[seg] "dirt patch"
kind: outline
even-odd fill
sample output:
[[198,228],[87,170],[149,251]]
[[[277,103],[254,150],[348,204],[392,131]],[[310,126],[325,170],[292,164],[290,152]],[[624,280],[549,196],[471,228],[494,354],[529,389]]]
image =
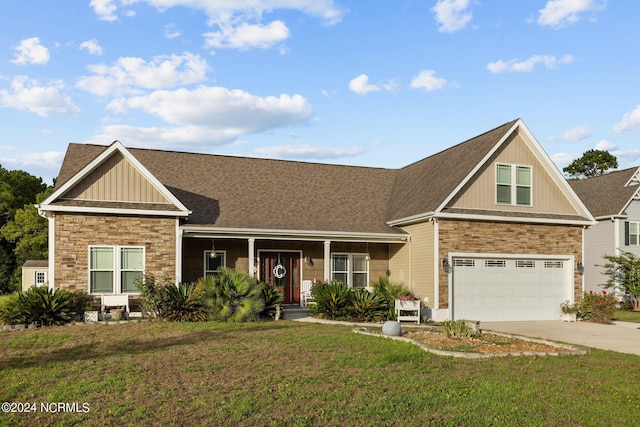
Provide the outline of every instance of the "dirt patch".
[[520,356],[574,354],[587,354],[587,349],[541,340],[517,337],[506,334],[496,333],[481,333],[474,337],[449,337],[442,330],[437,328],[404,332],[401,337],[392,337],[384,336],[378,331],[362,328],[355,328],[355,332],[375,335],[412,342],[426,350],[438,354],[457,357],[480,358],[498,356]]

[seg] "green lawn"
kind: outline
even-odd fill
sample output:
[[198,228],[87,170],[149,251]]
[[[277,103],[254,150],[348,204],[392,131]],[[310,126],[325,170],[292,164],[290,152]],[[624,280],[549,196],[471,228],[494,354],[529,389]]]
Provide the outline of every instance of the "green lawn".
[[[639,356],[595,350],[584,356],[504,357],[485,360],[456,359],[429,354],[410,344],[351,332],[350,327],[282,321],[265,323],[239,324],[145,322],[125,324],[76,325],[0,333],[0,378],[2,401],[36,404],[37,413],[0,413],[0,425],[154,425],[333,426],[514,425],[523,426],[556,425],[637,425],[640,415]],[[41,403],[63,402],[79,412],[42,413]]]
[[631,322],[640,323],[640,311],[616,311],[612,320],[622,321],[627,322]]

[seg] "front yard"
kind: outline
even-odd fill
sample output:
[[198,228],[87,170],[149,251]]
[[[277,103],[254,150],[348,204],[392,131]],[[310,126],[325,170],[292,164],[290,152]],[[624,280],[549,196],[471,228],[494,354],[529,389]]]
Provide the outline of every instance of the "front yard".
[[438,356],[424,352],[414,345],[352,333],[350,327],[281,321],[240,324],[146,322],[123,324],[76,325],[0,333],[0,381],[3,401],[32,404],[30,413],[2,413],[0,425],[228,425],[241,424],[247,426],[389,425],[416,426],[432,424],[461,425],[635,425],[640,417],[640,375],[638,369],[640,357],[596,350],[582,356],[508,357],[478,361]]

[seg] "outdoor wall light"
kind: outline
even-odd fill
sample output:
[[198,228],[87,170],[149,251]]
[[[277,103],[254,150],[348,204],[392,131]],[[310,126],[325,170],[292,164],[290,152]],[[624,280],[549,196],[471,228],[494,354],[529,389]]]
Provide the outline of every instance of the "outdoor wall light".
[[584,273],[584,268],[585,270],[583,263],[580,261],[578,261],[577,266],[577,270],[580,275],[583,275]]
[[212,248],[210,254],[210,258],[214,259],[217,258],[217,253],[215,251],[215,242],[213,238],[212,240]]
[[442,267],[445,273],[450,273],[451,269],[449,262],[447,257],[444,257],[442,261]]
[[310,256],[306,256],[304,259],[305,263],[310,266],[314,266],[312,265],[314,264],[312,258]]

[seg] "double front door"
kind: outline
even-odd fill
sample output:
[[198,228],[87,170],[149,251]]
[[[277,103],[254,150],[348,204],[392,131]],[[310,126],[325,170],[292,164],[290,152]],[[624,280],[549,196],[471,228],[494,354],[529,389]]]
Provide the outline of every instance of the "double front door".
[[260,252],[259,260],[260,270],[260,280],[277,287],[282,294],[284,304],[296,304],[300,302],[300,252]]

